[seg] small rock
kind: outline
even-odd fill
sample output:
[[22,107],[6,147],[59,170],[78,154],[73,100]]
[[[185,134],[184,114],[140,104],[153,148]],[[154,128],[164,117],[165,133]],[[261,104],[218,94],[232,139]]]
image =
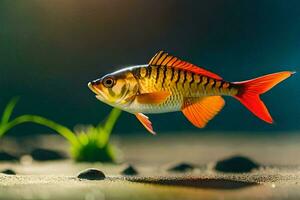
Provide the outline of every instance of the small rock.
[[11,169],[4,169],[6,170],[2,170],[0,173],[2,173],[8,175],[16,175],[16,172]]
[[106,178],[105,174],[101,171],[97,169],[92,168],[84,170],[78,174],[77,178],[91,180],[104,180]]
[[241,173],[250,172],[254,169],[255,169],[259,168],[259,164],[258,164],[246,157],[242,156],[235,156],[222,160],[218,161],[215,166],[215,170],[222,172],[237,173]]
[[66,155],[61,152],[48,149],[38,148],[34,149],[33,149],[30,154],[33,159],[39,161],[59,160],[65,159],[67,158]]
[[196,166],[186,163],[180,163],[168,169],[168,171],[179,172],[183,172],[192,171],[195,167]]
[[0,161],[18,161],[19,159],[18,157],[9,153],[4,151],[0,151]]
[[138,171],[131,165],[130,165],[122,171],[122,174],[125,175],[137,175],[138,173]]

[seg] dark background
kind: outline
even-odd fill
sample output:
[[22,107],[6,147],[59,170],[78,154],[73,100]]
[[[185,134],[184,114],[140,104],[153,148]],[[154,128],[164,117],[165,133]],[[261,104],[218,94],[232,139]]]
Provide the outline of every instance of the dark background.
[[[268,0],[247,1],[233,0],[166,1],[118,0],[29,0],[23,1],[1,0],[0,8],[0,106],[3,107],[11,97],[21,96],[21,100],[16,109],[14,114],[38,114],[71,127],[78,123],[86,124],[99,122],[106,116],[111,108],[97,101],[87,87],[87,82],[123,66],[147,63],[158,50],[165,50],[197,65],[203,66],[230,81],[244,80],[269,73],[285,70],[300,70],[300,1]],[[226,98],[227,107],[203,130],[242,131],[294,131],[300,129],[300,104],[299,73],[262,96],[276,122],[273,126],[266,124],[255,117],[235,100],[231,98]],[[159,132],[184,131],[204,131],[194,128],[179,112],[151,116],[155,129]],[[124,113],[117,125],[118,132],[145,132],[134,116]],[[37,133],[46,130],[35,125],[24,125],[13,130],[17,134]]]

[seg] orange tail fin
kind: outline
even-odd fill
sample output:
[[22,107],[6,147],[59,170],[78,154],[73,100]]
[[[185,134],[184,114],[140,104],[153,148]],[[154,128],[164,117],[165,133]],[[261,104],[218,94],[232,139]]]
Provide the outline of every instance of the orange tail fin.
[[262,94],[266,92],[282,81],[294,74],[295,72],[284,71],[263,76],[253,79],[245,81],[239,82],[237,82],[233,83],[240,86],[240,88],[238,94],[234,97],[237,99],[255,115],[259,118],[269,123],[273,123],[273,120],[267,108],[263,102],[260,98],[260,94]]

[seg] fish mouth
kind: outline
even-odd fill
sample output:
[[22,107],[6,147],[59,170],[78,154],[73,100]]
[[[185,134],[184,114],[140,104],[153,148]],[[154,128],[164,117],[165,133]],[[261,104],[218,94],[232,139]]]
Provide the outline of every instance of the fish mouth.
[[89,89],[97,95],[101,94],[100,93],[97,89],[96,91],[96,87],[95,89],[92,83],[93,82],[89,82],[88,85]]
[[95,95],[97,99],[102,100],[104,99],[102,93],[101,95],[101,91],[97,90],[93,85],[92,82],[89,82],[88,85],[89,89],[94,93],[97,95]]

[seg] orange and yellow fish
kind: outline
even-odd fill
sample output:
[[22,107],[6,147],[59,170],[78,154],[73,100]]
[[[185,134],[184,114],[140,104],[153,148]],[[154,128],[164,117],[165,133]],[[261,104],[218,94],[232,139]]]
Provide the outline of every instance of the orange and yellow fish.
[[270,74],[246,81],[238,82],[229,82],[224,80],[218,75],[209,71],[182,60],[161,50],[150,60],[149,64],[129,67],[123,69],[112,73],[93,81],[88,84],[89,88],[94,92],[99,100],[107,104],[136,115],[137,118],[151,134],[155,134],[149,119],[144,113],[164,113],[168,112],[181,111],[190,122],[197,127],[202,128],[223,108],[225,101],[221,96],[231,96],[237,99],[255,115],[259,118],[269,123],[274,122],[266,106],[260,98],[260,95],[268,91],[274,86],[292,75],[295,72],[286,71]]

